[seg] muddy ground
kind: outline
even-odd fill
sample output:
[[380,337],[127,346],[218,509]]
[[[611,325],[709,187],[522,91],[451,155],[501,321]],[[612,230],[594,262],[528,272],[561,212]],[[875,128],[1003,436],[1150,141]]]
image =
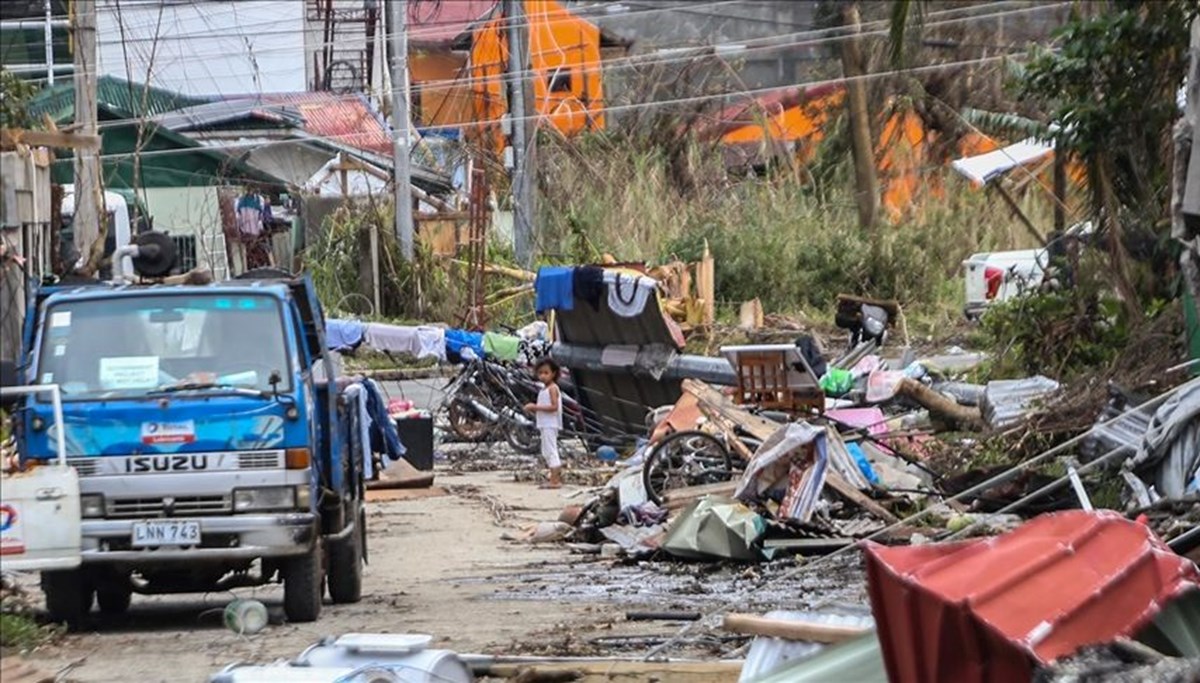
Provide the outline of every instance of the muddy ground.
[[[857,561],[838,562],[784,581],[778,578],[796,568],[796,560],[781,560],[765,565],[726,565],[664,561],[631,562],[574,554],[562,544],[533,546],[500,539],[502,534],[534,522],[556,519],[564,505],[582,501],[586,490],[574,485],[559,491],[542,490],[510,471],[455,473],[441,467],[433,490],[397,493],[401,499],[369,503],[369,565],[365,572],[365,598],[357,605],[327,605],[318,623],[297,625],[283,623],[278,586],[235,592],[260,599],[271,609],[273,625],[255,636],[239,636],[221,626],[221,609],[234,595],[137,596],[125,617],[93,622],[84,632],[70,635],[30,655],[45,670],[65,672],[72,681],[201,681],[231,662],[267,662],[294,656],[323,636],[352,632],[432,633],[436,646],[463,652],[552,655],[637,655],[679,631],[682,623],[625,621],[628,609],[705,611],[731,603],[737,610],[863,608],[866,598]],[[733,653],[741,642],[700,628],[672,655],[711,656]],[[38,591],[31,578],[25,585]]]

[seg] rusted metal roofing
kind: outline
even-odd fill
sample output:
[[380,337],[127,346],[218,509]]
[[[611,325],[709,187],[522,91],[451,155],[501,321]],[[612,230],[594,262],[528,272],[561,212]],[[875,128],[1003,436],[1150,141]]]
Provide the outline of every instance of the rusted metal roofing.
[[351,147],[383,155],[391,155],[392,141],[389,128],[381,116],[362,95],[346,95],[329,92],[296,92],[267,94],[253,98],[262,103],[270,105],[287,105],[297,110],[303,118],[303,129],[308,133]]
[[1200,570],[1191,562],[1175,554],[1146,527],[1112,512],[1072,511],[1043,515],[997,538],[956,543],[892,548],[867,543],[868,588],[889,675],[893,683],[952,681],[962,683],[1029,680],[1035,663],[1050,663],[1089,644],[1105,643],[1134,633],[1151,622],[1164,607],[1188,591],[1200,587]]
[[448,47],[475,22],[490,13],[498,4],[497,0],[456,0],[452,2],[439,2],[419,1],[406,3],[409,23],[409,43],[415,47],[429,46]]

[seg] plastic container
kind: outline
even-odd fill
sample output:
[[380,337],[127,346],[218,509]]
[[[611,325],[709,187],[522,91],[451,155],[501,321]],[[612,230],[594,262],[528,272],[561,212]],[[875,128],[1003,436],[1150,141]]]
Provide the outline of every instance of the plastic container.
[[268,612],[264,604],[256,600],[246,599],[238,599],[229,603],[224,610],[224,622],[227,628],[235,633],[249,635],[255,634],[263,630],[269,623]]
[[414,634],[346,634],[334,639],[327,639],[309,648],[297,658],[296,663],[314,667],[355,669],[366,666],[375,666],[393,671],[405,683],[473,683],[475,679],[469,667],[452,651],[427,649],[433,636]]
[[263,666],[241,666],[231,667],[209,678],[209,683],[403,683],[409,680],[417,680],[401,678],[396,672],[379,668],[368,668],[360,670],[348,668],[298,667],[285,664]]

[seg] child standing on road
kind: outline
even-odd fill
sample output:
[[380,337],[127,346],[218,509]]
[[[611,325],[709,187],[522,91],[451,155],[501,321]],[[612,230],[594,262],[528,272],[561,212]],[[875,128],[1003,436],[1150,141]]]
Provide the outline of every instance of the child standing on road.
[[546,358],[539,361],[535,368],[538,379],[544,385],[538,395],[537,402],[525,406],[526,411],[535,414],[535,421],[541,437],[541,453],[549,469],[549,480],[545,488],[561,489],[561,464],[558,447],[558,434],[562,427],[562,410],[560,390],[557,383],[560,375],[560,368],[554,360]]

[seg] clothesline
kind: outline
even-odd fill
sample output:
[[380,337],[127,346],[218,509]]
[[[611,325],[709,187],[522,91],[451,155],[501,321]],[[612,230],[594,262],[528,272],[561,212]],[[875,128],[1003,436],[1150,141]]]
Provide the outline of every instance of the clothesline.
[[[541,347],[536,343],[545,339],[546,323],[536,323],[520,330],[517,335],[492,332],[476,332],[430,325],[409,326],[329,318],[326,322],[326,342],[330,349],[340,351],[355,350],[362,346],[381,352],[403,354],[421,360],[432,358],[441,363],[474,357],[489,358],[503,362],[519,362],[525,356],[537,355]],[[525,358],[525,362],[531,362],[533,358]]]

